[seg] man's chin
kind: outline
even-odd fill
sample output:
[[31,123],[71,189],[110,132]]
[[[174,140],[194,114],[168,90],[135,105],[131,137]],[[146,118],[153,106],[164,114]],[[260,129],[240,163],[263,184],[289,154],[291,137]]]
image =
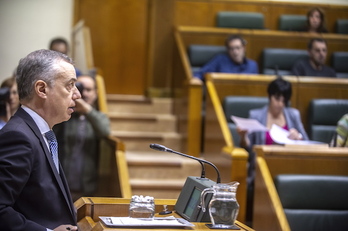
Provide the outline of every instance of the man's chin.
[[64,121],[64,122],[70,120],[71,116],[71,114],[68,114]]

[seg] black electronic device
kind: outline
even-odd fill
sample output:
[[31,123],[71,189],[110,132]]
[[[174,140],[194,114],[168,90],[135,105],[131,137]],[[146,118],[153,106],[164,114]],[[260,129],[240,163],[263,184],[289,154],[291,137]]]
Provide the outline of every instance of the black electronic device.
[[[206,207],[206,211],[208,211],[208,206],[212,196],[211,194],[208,194],[205,199],[206,203],[205,205],[201,205],[201,193],[205,188],[209,188],[216,184],[216,183],[220,183],[220,175],[219,171],[215,165],[208,161],[188,155],[175,151],[166,147],[162,145],[156,144],[151,144],[150,148],[160,151],[173,153],[196,160],[202,165],[202,170],[201,177],[189,176],[186,181],[179,196],[175,205],[175,209],[177,213],[187,220],[193,222],[210,222],[210,217],[208,212],[203,213],[202,206]],[[205,173],[204,163],[208,164],[216,170],[217,174],[217,182],[215,182],[205,177]]]
[[[210,218],[208,210],[208,206],[212,196],[212,194],[208,194],[205,199],[206,203],[205,205],[201,205],[201,192],[206,188],[210,188],[217,183],[207,178],[202,178],[191,176],[189,176],[186,181],[179,196],[175,205],[175,209],[177,213],[187,220],[191,222],[210,222]],[[202,206],[206,207],[206,212],[202,212]]]

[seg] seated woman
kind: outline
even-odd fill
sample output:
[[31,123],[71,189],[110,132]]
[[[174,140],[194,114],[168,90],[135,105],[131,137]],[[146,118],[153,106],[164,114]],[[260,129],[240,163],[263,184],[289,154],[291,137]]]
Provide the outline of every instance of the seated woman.
[[325,26],[325,16],[323,12],[320,8],[312,8],[314,9],[309,10],[307,14],[307,26],[306,30],[307,32],[320,33],[328,33],[328,31]]
[[[301,121],[300,114],[298,110],[293,108],[288,107],[289,101],[291,97],[292,91],[291,83],[287,81],[280,77],[278,77],[269,84],[267,89],[269,100],[269,104],[263,107],[264,108],[254,109],[249,112],[249,118],[255,119],[265,126],[269,129],[275,124],[289,131],[290,133],[288,138],[295,140],[308,140],[308,137]],[[238,131],[241,136],[241,147],[251,150],[252,146],[256,144],[261,144],[259,145],[267,144],[265,145],[273,144],[273,141],[269,133],[270,132],[256,132],[246,135],[246,131],[238,130]]]
[[[292,94],[292,90],[291,83],[280,77],[278,77],[269,84],[267,89],[269,101],[268,105],[264,106],[263,108],[255,109],[249,111],[249,118],[258,120],[258,121],[269,129],[275,124],[289,131],[288,139],[299,140],[308,140],[308,137],[302,123],[299,111],[296,109],[288,107],[289,101]],[[247,216],[250,216],[253,202],[253,187],[255,167],[255,154],[252,150],[253,145],[269,145],[274,143],[268,131],[266,132],[255,132],[248,134],[246,130],[241,130],[237,128],[238,132],[241,137],[241,142],[240,146],[248,150],[249,154],[248,181],[248,201]]]
[[9,94],[9,96],[6,101],[8,101],[3,105],[2,105],[0,113],[0,129],[6,124],[12,115],[16,112],[20,105],[19,98],[17,90],[17,84],[15,78],[16,77],[12,77],[5,79],[1,84],[0,89],[7,88],[8,88]]

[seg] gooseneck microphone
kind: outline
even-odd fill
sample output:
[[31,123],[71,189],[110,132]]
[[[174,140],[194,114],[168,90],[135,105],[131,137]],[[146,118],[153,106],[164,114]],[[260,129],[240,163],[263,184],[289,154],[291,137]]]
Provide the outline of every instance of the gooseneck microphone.
[[205,178],[205,170],[203,162],[213,167],[215,170],[217,174],[217,183],[221,183],[220,173],[216,166],[212,163],[208,161],[198,158],[192,156],[179,152],[173,150],[162,145],[158,144],[150,144],[150,148],[155,150],[160,151],[172,153],[176,154],[193,159],[197,161],[201,164],[202,168],[202,171],[201,178]]
[[186,157],[196,160],[200,163],[202,168],[201,173],[201,178],[205,178],[205,168],[203,162],[192,156],[187,155],[182,153],[177,153],[171,149],[168,148],[162,145],[158,144],[150,144],[150,148],[158,151],[168,152],[178,154],[183,156]]

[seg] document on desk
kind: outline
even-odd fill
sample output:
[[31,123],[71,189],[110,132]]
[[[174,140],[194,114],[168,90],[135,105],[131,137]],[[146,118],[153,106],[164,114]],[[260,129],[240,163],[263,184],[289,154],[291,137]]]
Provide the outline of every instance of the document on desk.
[[273,141],[278,144],[282,144],[301,145],[322,145],[327,146],[327,144],[320,142],[308,140],[293,140],[288,138],[289,134],[289,131],[284,129],[281,127],[277,125],[273,124],[270,131],[270,135]]
[[174,216],[164,217],[156,217],[152,219],[150,218],[141,218],[119,217],[104,217],[100,216],[99,218],[101,219],[104,224],[110,227],[151,227],[155,228],[164,227],[190,227],[194,226],[193,224],[189,222],[182,218],[175,218]]
[[268,130],[267,127],[266,127],[258,121],[254,119],[244,118],[235,116],[231,116],[232,121],[241,129],[243,130],[247,130],[249,134],[250,133],[260,131],[266,131]]

